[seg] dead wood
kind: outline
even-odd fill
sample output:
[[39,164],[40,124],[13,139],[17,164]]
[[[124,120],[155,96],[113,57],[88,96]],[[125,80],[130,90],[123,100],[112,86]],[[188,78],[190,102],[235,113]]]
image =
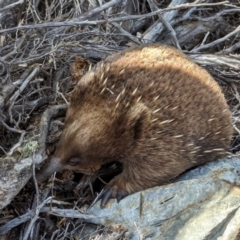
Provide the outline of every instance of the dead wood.
[[[41,164],[53,151],[64,124],[64,117],[70,94],[76,82],[89,67],[109,55],[133,45],[157,42],[169,45],[173,45],[184,52],[194,61],[208,70],[221,85],[227,98],[233,113],[233,123],[236,131],[232,145],[232,150],[237,153],[240,148],[239,112],[240,106],[239,88],[240,50],[239,38],[240,26],[240,4],[236,1],[194,1],[174,0],[170,1],[136,0],[113,0],[107,1],[81,0],[10,0],[1,2],[0,9],[0,155],[0,165],[1,169],[0,178],[0,199],[13,198],[28,181],[28,183],[7,207],[0,212],[0,234],[5,234],[7,240],[17,234],[23,239],[63,239],[70,238],[74,232],[85,227],[81,220],[86,219],[86,215],[77,210],[85,204],[90,204],[94,196],[97,187],[105,181],[104,173],[100,172],[90,178],[84,178],[78,183],[81,176],[70,173],[55,176],[49,184],[38,187],[34,177],[29,181]],[[71,73],[76,57],[81,58],[77,76]],[[10,191],[11,185],[11,179],[20,183],[15,191]],[[97,226],[95,236],[107,231]],[[117,239],[123,239],[125,230],[122,230]],[[1,207],[6,206],[11,200],[6,200]],[[111,168],[116,169],[115,165]]]

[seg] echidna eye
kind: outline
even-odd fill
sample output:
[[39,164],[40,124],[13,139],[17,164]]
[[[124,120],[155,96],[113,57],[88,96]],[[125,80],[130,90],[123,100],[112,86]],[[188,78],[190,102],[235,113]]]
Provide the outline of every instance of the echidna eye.
[[71,158],[68,162],[69,165],[74,166],[78,165],[78,164],[80,161],[80,159],[78,158]]

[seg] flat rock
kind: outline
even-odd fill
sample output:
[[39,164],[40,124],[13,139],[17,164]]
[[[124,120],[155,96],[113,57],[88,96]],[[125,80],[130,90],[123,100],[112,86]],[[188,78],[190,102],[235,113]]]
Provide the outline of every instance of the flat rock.
[[149,239],[180,240],[187,240],[191,239],[198,240],[219,240],[240,239],[240,160],[233,156],[230,160],[226,158],[221,160],[209,163],[188,172],[179,177],[174,183],[150,189],[130,195],[124,199],[119,204],[114,200],[110,200],[107,204],[105,208],[101,209],[99,201],[95,206],[88,210],[88,213],[100,217],[90,221],[93,223],[109,226],[120,224],[132,233],[131,239]]

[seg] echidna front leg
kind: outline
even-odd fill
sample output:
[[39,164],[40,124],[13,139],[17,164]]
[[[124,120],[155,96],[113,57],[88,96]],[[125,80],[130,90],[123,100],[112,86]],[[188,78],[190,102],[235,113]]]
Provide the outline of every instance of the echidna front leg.
[[111,198],[116,198],[118,202],[122,200],[123,198],[132,193],[134,192],[136,192],[131,190],[131,182],[128,181],[130,180],[126,178],[126,174],[127,173],[123,172],[122,173],[113,178],[102,190],[98,195],[91,206],[93,206],[97,201],[101,200],[101,208],[102,208],[106,205],[107,201]]

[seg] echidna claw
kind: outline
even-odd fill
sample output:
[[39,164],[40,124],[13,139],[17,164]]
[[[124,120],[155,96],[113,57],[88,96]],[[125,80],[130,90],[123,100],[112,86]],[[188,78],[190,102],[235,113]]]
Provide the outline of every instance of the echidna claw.
[[119,203],[122,199],[128,195],[125,191],[121,190],[118,190],[117,192],[112,188],[105,188],[101,190],[101,191],[97,196],[89,207],[88,209],[89,209],[95,205],[100,199],[101,201],[100,207],[102,208],[105,207],[105,206],[107,202],[110,198],[117,198],[117,202]]

